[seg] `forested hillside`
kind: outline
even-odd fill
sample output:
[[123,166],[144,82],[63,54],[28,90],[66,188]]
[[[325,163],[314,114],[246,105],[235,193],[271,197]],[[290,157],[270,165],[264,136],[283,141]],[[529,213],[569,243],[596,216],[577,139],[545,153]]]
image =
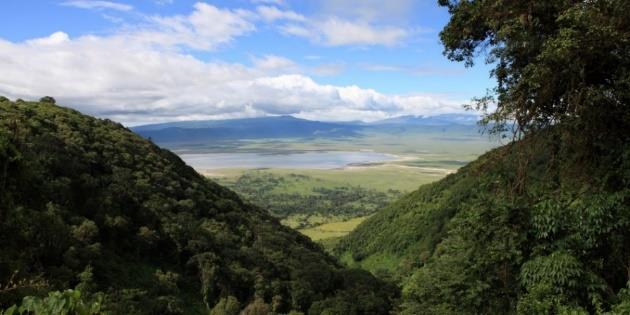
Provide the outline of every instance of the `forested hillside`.
[[403,294],[400,312],[407,314],[630,314],[630,2],[618,0],[570,1],[460,1],[440,0],[452,17],[440,35],[449,59],[472,66],[479,54],[485,53],[498,83],[496,88],[470,106],[486,113],[482,120],[496,136],[510,134],[514,142],[486,154],[457,173],[408,195],[369,218],[337,246],[336,252],[346,262],[363,266],[384,277],[391,277],[402,284]]
[[[307,313],[312,314],[387,314],[395,294],[393,290],[364,271],[343,269],[306,237],[280,224],[263,210],[243,202],[232,192],[199,175],[173,154],[136,135],[119,124],[86,116],[72,110],[56,106],[52,98],[43,98],[41,102],[10,101],[3,97],[0,101],[0,264],[0,309],[19,304],[24,296],[45,296],[47,292],[74,288],[85,304],[94,306],[102,312],[118,314],[227,314]],[[50,298],[61,300],[78,298],[75,293],[53,293]],[[24,299],[24,305],[32,305],[32,299]],[[50,303],[55,307],[64,307],[61,303]]]
[[617,153],[599,157],[596,164],[585,164],[567,152],[572,149],[557,145],[557,134],[551,133],[525,140],[490,152],[458,172],[438,182],[424,186],[378,212],[363,223],[338,245],[335,252],[348,263],[361,265],[379,275],[397,279],[403,286],[404,314],[449,314],[510,313],[517,310],[523,314],[545,314],[569,311],[593,313],[613,309],[617,315],[630,311],[630,297],[628,289],[630,258],[630,146],[619,147]]

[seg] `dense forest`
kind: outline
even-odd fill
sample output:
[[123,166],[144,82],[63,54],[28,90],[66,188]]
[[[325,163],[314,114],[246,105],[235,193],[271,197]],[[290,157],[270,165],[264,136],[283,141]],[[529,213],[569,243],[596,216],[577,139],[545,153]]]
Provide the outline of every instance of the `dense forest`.
[[[335,248],[336,254],[355,264],[364,265],[380,276],[396,279],[403,287],[402,314],[474,314],[507,313],[536,314],[593,313],[613,310],[615,314],[626,314],[630,309],[629,269],[630,265],[630,145],[623,148],[623,155],[601,157],[603,165],[587,168],[572,155],[567,155],[557,141],[557,134],[552,132],[491,151],[458,172],[438,182],[424,186],[378,212],[359,226]],[[523,171],[519,169],[524,154],[528,155],[528,163]],[[380,259],[389,263],[374,264]],[[523,180],[523,187],[514,186]]]
[[54,99],[47,97],[38,102],[0,100],[0,266],[0,309],[5,308],[5,314],[59,314],[65,311],[80,314],[104,313],[121,314],[253,314],[283,313],[300,314],[386,314],[397,291],[362,270],[346,270],[306,237],[282,225],[265,211],[243,201],[234,193],[199,175],[174,154],[155,145],[113,121],[96,119],[54,104]]
[[478,99],[470,106],[486,112],[483,121],[490,132],[498,136],[511,134],[514,142],[490,152],[441,181],[423,187],[383,209],[367,220],[338,245],[335,252],[346,261],[372,269],[377,274],[397,280],[402,286],[401,314],[630,314],[630,2],[623,0],[568,1],[467,1],[439,0],[448,9],[452,17],[440,35],[448,58],[472,66],[480,52],[486,54],[498,84],[487,96]]

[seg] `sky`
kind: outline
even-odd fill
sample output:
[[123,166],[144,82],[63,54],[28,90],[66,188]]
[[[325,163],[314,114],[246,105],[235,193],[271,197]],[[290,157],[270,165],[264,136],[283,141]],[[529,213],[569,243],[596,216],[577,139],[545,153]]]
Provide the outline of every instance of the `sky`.
[[436,0],[234,0],[227,1],[139,0],[100,1],[92,0],[5,0],[0,3],[0,95],[31,100],[47,95],[55,97],[57,103],[98,117],[111,119],[129,126],[157,122],[287,115],[308,119],[330,121],[358,120],[369,121],[404,115],[429,115],[464,112],[461,106],[495,86],[481,55],[473,68],[468,68],[443,56],[438,34],[449,18],[447,10],[438,6]]

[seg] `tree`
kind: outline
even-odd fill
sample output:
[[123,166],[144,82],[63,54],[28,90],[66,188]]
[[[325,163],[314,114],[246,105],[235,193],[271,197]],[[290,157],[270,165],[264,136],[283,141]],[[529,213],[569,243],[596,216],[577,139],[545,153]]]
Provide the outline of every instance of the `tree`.
[[56,104],[56,100],[53,97],[49,96],[45,96],[41,98],[40,98],[39,102],[43,103]]
[[[528,0],[516,1],[496,0],[492,1],[478,0],[463,1],[453,0],[439,0],[440,5],[448,8],[451,18],[440,34],[445,49],[444,54],[451,60],[464,62],[471,67],[478,52],[488,51],[486,62],[496,65],[491,73],[497,80],[497,87],[486,96],[475,100],[473,107],[487,112],[482,122],[494,124],[490,131],[503,132],[515,122],[515,131],[521,134],[531,133],[551,125],[571,126],[585,138],[595,138],[602,134],[612,137],[619,136],[628,137],[621,131],[629,122],[628,107],[630,96],[630,0],[601,0],[583,1],[567,0],[545,1]],[[489,106],[495,104],[497,108],[489,112]]]
[[239,313],[240,309],[240,303],[236,298],[232,296],[228,296],[228,297],[220,299],[218,303],[214,306],[210,312],[211,315],[235,315]]
[[265,303],[263,299],[261,298],[256,298],[256,299],[246,306],[241,313],[243,315],[266,315],[271,313],[271,306]]

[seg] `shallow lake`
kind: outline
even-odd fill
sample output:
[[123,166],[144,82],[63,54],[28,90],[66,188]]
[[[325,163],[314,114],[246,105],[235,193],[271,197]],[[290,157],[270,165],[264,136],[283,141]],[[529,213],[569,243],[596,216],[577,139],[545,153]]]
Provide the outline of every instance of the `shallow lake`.
[[285,154],[240,153],[210,153],[188,154],[178,154],[188,165],[198,169],[249,168],[293,168],[326,169],[340,168],[353,164],[378,163],[398,159],[396,155],[374,152],[352,151],[316,151],[312,152],[305,152]]

